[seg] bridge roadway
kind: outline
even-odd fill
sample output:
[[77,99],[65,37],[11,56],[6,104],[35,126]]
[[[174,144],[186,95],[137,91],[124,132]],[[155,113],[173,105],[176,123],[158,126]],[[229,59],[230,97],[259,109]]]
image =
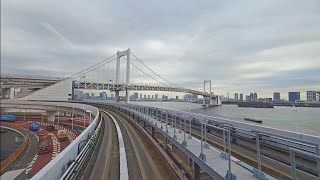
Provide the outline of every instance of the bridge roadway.
[[[102,115],[105,124],[104,127],[104,133],[101,145],[90,175],[86,175],[86,178],[94,180],[97,179],[119,179],[123,166],[127,165],[128,170],[127,175],[130,179],[181,179],[180,176],[183,177],[181,172],[173,170],[168,161],[167,161],[169,157],[166,157],[158,151],[157,144],[153,144],[151,140],[142,132],[134,121],[122,115],[118,112],[111,111],[103,108]],[[124,158],[121,158],[121,152],[123,152],[119,147],[119,142],[123,142],[125,147],[126,164],[123,162]],[[117,126],[121,132],[123,141],[119,140],[119,132],[117,132]],[[116,120],[115,124],[112,120]]]
[[75,81],[75,83],[74,87],[77,89],[85,89],[102,90],[121,91],[129,90],[136,91],[160,91],[179,92],[195,94],[207,97],[211,96],[210,95],[210,94],[205,92],[188,89],[184,88],[174,87],[152,86],[144,85],[137,85],[131,84],[133,85],[119,84],[101,83],[87,82],[83,82]]
[[53,77],[39,76],[22,75],[14,74],[1,74],[0,79],[2,89],[3,88],[10,88],[12,87],[17,88],[21,87],[38,88],[42,88],[56,83],[64,79],[62,78]]

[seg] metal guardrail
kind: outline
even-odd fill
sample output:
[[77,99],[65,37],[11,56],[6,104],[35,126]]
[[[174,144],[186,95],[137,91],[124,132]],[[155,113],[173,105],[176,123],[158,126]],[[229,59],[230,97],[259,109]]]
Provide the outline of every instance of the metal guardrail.
[[64,180],[75,179],[78,175],[80,171],[80,169],[82,169],[85,164],[87,159],[90,154],[94,149],[98,140],[99,135],[101,131],[102,121],[100,117],[100,121],[92,136],[88,137],[87,142],[83,149],[80,152],[76,158],[71,164],[67,170],[60,179]]
[[297,179],[296,166],[296,160],[295,158],[296,154],[300,155],[304,157],[308,157],[314,159],[316,159],[317,163],[317,167],[318,179],[320,179],[320,156],[318,155],[317,155],[310,153],[302,151],[298,149],[292,148],[291,147],[289,151],[290,153],[291,169],[292,179],[295,180]]
[[[304,152],[302,153],[297,153],[301,156],[310,158],[315,160],[317,164],[318,177],[320,177],[320,171],[319,173],[320,163],[318,158],[319,154],[319,145],[317,141],[315,142],[305,139],[299,139],[294,136],[292,137],[286,136],[282,134],[279,134],[267,132],[260,128],[254,131],[236,127],[232,126],[228,126],[228,123],[219,122],[218,127],[217,124],[207,124],[210,122],[215,121],[214,117],[212,118],[205,116],[197,115],[196,117],[192,112],[189,116],[187,112],[180,112],[145,106],[129,104],[111,104],[114,106],[118,106],[118,108],[126,108],[129,110],[133,110],[132,112],[137,115],[134,111],[141,113],[142,118],[151,117],[156,118],[154,119],[162,120],[164,114],[166,122],[164,126],[168,124],[168,112],[171,113],[171,123],[174,124],[176,123],[176,118],[179,117],[180,119],[180,126],[181,124],[181,118],[190,122],[189,128],[191,129],[191,123],[198,123],[202,126],[213,128],[218,129],[223,131],[223,138],[219,138],[224,142],[224,152],[226,152],[226,135],[224,130],[228,130],[229,133],[234,134],[238,134],[238,132],[242,132],[253,140],[256,146],[256,159],[259,167],[253,169],[254,175],[262,179],[266,176],[264,174],[261,170],[261,162],[260,157],[262,156],[267,157],[261,154],[260,149],[261,144],[266,145],[264,139],[272,143],[269,138],[273,138],[273,143],[277,143],[292,153],[292,149],[298,152]],[[182,124],[186,125],[188,123],[186,121]],[[169,136],[165,138],[173,139]],[[182,145],[177,144],[178,147]],[[203,123],[204,120],[207,123]],[[206,130],[204,134],[207,134]],[[165,132],[163,136],[166,136]],[[293,161],[291,158],[291,164]],[[163,131],[165,127],[162,128]],[[205,139],[206,142],[206,136]]]

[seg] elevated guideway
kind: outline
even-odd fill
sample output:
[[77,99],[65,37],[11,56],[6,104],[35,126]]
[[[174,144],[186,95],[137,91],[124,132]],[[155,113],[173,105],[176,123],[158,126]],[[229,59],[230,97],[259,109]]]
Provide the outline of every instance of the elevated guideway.
[[180,169],[174,169],[172,165],[173,161],[158,147],[159,145],[146,136],[146,132],[144,132],[131,120],[123,116],[120,112],[110,111],[110,109],[101,108],[101,113],[105,127],[104,133],[98,152],[92,157],[91,161],[96,163],[91,167],[88,167],[82,178],[91,179],[185,179]]
[[[159,130],[172,143],[183,149],[185,144],[189,149],[190,140],[203,137],[203,153],[207,159],[212,153],[206,154],[208,145],[221,154],[229,153],[227,142],[227,132],[230,131],[231,141],[231,151],[232,155],[238,158],[232,158],[234,163],[246,169],[258,177],[274,177],[282,179],[290,179],[293,172],[293,156],[291,154],[297,150],[303,151],[305,155],[299,154],[295,159],[295,171],[298,177],[305,179],[314,178],[319,174],[319,159],[310,158],[309,153],[317,157],[319,152],[319,137],[302,134],[298,134],[293,132],[276,129],[244,123],[236,122],[220,119],[219,118],[184,112],[163,109],[144,106],[119,104],[109,104],[109,106],[119,109],[132,117],[142,117],[142,121],[154,129]],[[202,157],[201,152],[201,144],[195,149],[199,149],[195,153],[197,158]],[[178,139],[178,131],[186,132],[186,138]],[[287,159],[287,163],[276,158],[278,153]],[[235,140],[249,146],[240,146],[234,143]],[[174,143],[176,138],[179,141],[180,145]],[[274,153],[271,157],[264,152]],[[201,130],[201,124],[205,125]],[[192,139],[189,138],[192,131]],[[259,141],[256,139],[258,133]],[[186,144],[182,143],[186,140]],[[220,156],[226,157],[224,154]]]

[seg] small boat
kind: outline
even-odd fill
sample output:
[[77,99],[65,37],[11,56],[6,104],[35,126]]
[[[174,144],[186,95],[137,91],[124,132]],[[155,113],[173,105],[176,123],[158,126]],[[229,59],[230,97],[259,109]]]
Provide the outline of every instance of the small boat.
[[253,122],[258,123],[262,123],[263,121],[262,120],[258,120],[251,118],[244,118],[244,120]]

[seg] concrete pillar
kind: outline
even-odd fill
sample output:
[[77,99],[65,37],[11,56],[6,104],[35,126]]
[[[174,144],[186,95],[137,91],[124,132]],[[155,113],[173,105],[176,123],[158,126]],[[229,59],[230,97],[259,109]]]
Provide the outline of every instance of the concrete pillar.
[[153,139],[154,137],[154,131],[155,131],[153,127],[151,127],[152,133],[151,132]]
[[169,139],[165,138],[165,151],[168,152],[168,140]]
[[198,180],[200,178],[199,173],[200,175],[200,169],[199,165],[194,162],[193,163],[193,167],[192,165],[193,171],[193,178],[194,180]]
[[46,111],[47,118],[47,122],[50,123],[54,123],[55,121],[55,116],[56,116],[58,112],[56,111]]
[[3,99],[9,99],[10,97],[10,88],[4,88],[0,90],[2,91],[1,94]]
[[129,90],[126,90],[126,103],[129,103],[130,101],[129,94]]
[[14,98],[14,94],[15,90],[12,86],[10,89],[10,93],[9,98],[12,99]]
[[119,100],[119,95],[120,91],[115,91],[115,102],[118,102]]

